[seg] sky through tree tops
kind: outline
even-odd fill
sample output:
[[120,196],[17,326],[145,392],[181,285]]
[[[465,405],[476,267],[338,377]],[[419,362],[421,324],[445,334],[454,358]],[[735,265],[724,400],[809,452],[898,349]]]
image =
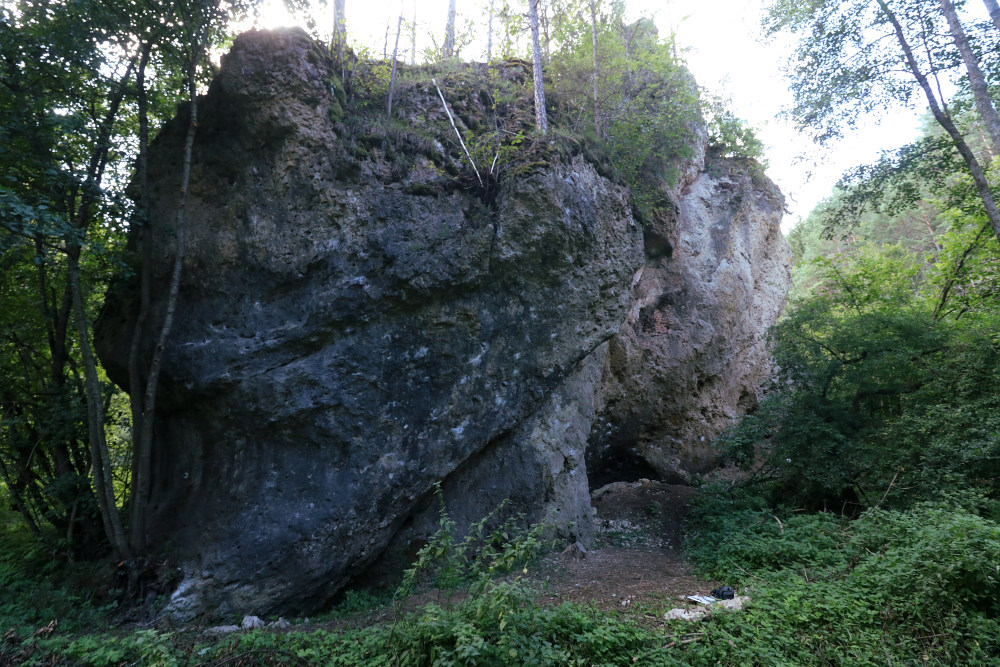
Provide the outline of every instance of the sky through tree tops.
[[[814,146],[809,138],[795,131],[791,121],[780,117],[781,110],[791,105],[792,97],[782,72],[795,45],[788,35],[767,41],[761,34],[760,22],[768,0],[626,0],[629,16],[654,15],[662,36],[674,30],[686,61],[700,84],[713,94],[729,100],[736,114],[751,123],[767,146],[768,174],[787,196],[789,213],[782,227],[785,232],[829,194],[843,173],[859,164],[875,162],[882,150],[892,150],[918,137],[922,108],[892,110],[861,122],[847,136],[822,148]],[[348,0],[345,7],[351,42],[364,44],[380,56],[387,41],[391,53],[393,35],[387,35],[387,26],[394,27],[401,6],[405,20],[411,20],[416,8],[418,53],[432,46],[431,39],[442,40],[449,0],[390,0],[373,3]],[[466,46],[459,54],[466,59],[483,59],[485,51],[486,9],[490,0],[460,0],[457,4],[459,33],[464,29],[482,33],[481,38]],[[301,23],[303,19],[290,16],[281,0],[266,0],[254,25],[265,28]],[[328,33],[331,22],[332,2],[312,1],[312,16],[321,35]]]

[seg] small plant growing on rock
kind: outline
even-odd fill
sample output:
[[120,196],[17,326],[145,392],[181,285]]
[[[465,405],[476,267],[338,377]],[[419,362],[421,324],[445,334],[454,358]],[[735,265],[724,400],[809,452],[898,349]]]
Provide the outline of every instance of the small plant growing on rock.
[[524,517],[517,515],[509,518],[487,534],[487,528],[507,506],[507,500],[471,526],[462,540],[456,539],[456,523],[447,513],[440,484],[435,492],[440,502],[440,516],[437,530],[425,546],[421,548],[412,567],[406,571],[395,596],[396,600],[403,600],[412,594],[421,580],[428,580],[435,586],[451,593],[464,584],[468,584],[470,596],[477,596],[485,592],[497,576],[509,573],[520,564],[525,574],[529,562],[545,548],[543,536],[546,530],[545,523],[538,523],[526,528],[519,527],[517,522]]

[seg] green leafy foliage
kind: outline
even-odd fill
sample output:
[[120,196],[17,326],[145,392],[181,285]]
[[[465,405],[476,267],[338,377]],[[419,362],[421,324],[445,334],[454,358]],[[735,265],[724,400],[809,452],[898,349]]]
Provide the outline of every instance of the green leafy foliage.
[[803,506],[858,509],[881,501],[900,507],[935,497],[943,489],[977,489],[996,500],[1000,489],[995,482],[1000,445],[995,388],[1000,357],[996,336],[996,243],[982,221],[949,209],[941,215],[951,224],[950,232],[930,237],[939,249],[936,256],[910,250],[898,243],[890,246],[859,242],[846,244],[847,251],[814,258],[807,266],[812,270],[810,285],[798,284],[799,292],[782,321],[772,330],[776,362],[781,368],[780,389],[765,400],[759,411],[723,436],[718,443],[752,472],[750,483],[764,485],[775,498],[784,497]]
[[756,135],[755,130],[745,121],[737,117],[730,107],[719,98],[707,104],[709,147],[719,156],[724,157],[751,158],[756,162],[761,172],[766,169],[767,164],[764,154],[764,144]]
[[[664,204],[664,190],[676,180],[679,160],[690,155],[696,127],[703,122],[699,90],[677,54],[673,35],[661,38],[652,19],[644,17],[631,23],[625,22],[625,8],[622,2],[598,3],[596,9],[597,71],[594,64],[594,29],[589,3],[582,0],[562,0],[552,10],[559,20],[554,26],[553,39],[560,47],[552,52],[549,66],[551,97],[557,105],[552,120],[577,134],[598,131],[599,138],[605,142],[608,156],[623,182],[629,185],[640,211],[647,215]],[[593,100],[595,76],[598,95],[597,109]]]
[[[996,391],[999,359],[997,259],[1000,251],[969,177],[938,129],[929,128],[917,142],[845,177],[838,192],[789,235],[797,263],[793,297],[786,316],[771,330],[778,380],[759,410],[724,435],[717,443],[748,472],[746,478],[729,489],[709,491],[693,518],[689,553],[706,574],[736,583],[753,596],[754,605],[743,618],[719,618],[696,651],[701,658],[716,655],[722,636],[741,649],[740,660],[719,657],[722,664],[994,664],[997,652],[998,548],[1000,424]],[[810,32],[800,51],[812,58],[799,69],[799,101],[818,105],[824,94],[848,95],[799,118],[830,137],[843,128],[845,107],[836,106],[858,93],[906,97],[905,83],[887,71],[875,82],[857,81],[858,91],[828,90],[864,72],[840,70],[845,79],[806,81],[803,72],[839,65],[861,67],[895,56],[879,51],[877,30],[853,34],[850,28],[873,20],[850,3],[808,5],[780,2],[771,18]],[[932,19],[933,3],[893,5],[905,16]],[[971,144],[982,150],[969,116],[958,116]]]
[[[806,514],[760,508],[762,497],[709,489],[692,520],[690,555],[706,574],[738,585],[753,597],[753,605],[744,616],[717,616],[704,628],[709,639],[690,652],[701,660],[717,657],[721,664],[873,664],[922,662],[936,664],[989,664],[998,647],[996,611],[1000,582],[996,561],[1000,540],[1000,525],[956,504],[920,503],[906,511],[874,509],[853,520],[827,513]],[[730,641],[733,653],[720,651]]]
[[[802,129],[810,129],[817,140],[824,141],[841,136],[870,112],[879,112],[909,104],[918,93],[917,82],[908,70],[904,54],[897,42],[892,24],[877,4],[860,0],[820,0],[804,3],[793,0],[773,0],[769,4],[763,26],[767,35],[788,34],[797,37],[796,48],[788,63],[794,101],[791,115]],[[923,72],[943,73],[961,66],[937,2],[906,0],[891,3]],[[981,39],[993,39],[984,31],[978,34]]]
[[[0,509],[0,592],[0,627],[3,633],[11,629],[20,636],[29,636],[35,630],[57,619],[63,630],[71,632],[93,631],[109,627],[107,612],[114,608],[114,603],[99,598],[93,589],[82,584],[93,577],[96,567],[89,563],[75,564],[53,559],[53,553],[59,553],[59,545],[53,541],[40,542],[31,535],[24,524],[13,514]],[[4,489],[0,486],[0,500]]]
[[547,527],[543,524],[536,524],[526,530],[517,526],[523,517],[510,517],[487,533],[487,527],[496,523],[506,509],[506,502],[470,526],[462,540],[456,539],[457,525],[447,513],[440,485],[436,485],[436,493],[440,503],[439,528],[419,551],[413,566],[406,571],[395,597],[400,600],[409,597],[421,582],[431,582],[437,588],[453,592],[461,585],[466,585],[474,598],[491,587],[495,577],[509,573],[519,565],[526,574],[529,562],[546,547],[543,537]]

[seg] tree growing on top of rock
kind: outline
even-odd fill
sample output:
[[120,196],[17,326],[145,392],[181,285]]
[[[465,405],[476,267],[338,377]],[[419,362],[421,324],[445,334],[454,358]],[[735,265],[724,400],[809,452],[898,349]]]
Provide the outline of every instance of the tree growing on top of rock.
[[531,32],[533,64],[533,82],[536,128],[543,135],[548,132],[548,122],[545,104],[545,95],[542,62],[542,55],[539,34],[538,0],[529,0],[529,20]]
[[333,7],[333,27],[331,43],[331,50],[336,52],[341,59],[343,59],[343,50],[346,44],[346,25],[345,0],[334,0]]
[[456,0],[449,0],[449,5],[446,24],[444,41],[442,49],[442,56],[446,59],[456,56],[455,50],[456,10]]
[[618,174],[632,188],[639,210],[649,213],[663,204],[658,194],[676,178],[676,158],[689,152],[691,137],[702,120],[698,88],[675,51],[673,35],[660,36],[654,21],[645,17],[628,23],[622,4],[585,0],[553,0],[552,43],[549,92],[559,100],[559,108],[573,108],[573,114],[562,114],[560,120],[572,132],[584,134],[593,129],[594,138],[603,142]]

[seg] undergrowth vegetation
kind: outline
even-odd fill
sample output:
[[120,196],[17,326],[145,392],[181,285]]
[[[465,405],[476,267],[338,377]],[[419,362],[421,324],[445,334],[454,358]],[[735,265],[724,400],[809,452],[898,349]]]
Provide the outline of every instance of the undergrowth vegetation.
[[[776,665],[995,664],[1000,650],[1000,603],[997,595],[1000,525],[976,513],[982,499],[970,495],[937,502],[920,502],[905,510],[870,509],[854,519],[830,512],[808,513],[785,507],[772,508],[760,494],[707,485],[692,516],[688,555],[704,576],[733,584],[753,602],[740,613],[715,613],[695,626],[683,620],[652,624],[588,606],[540,603],[542,590],[525,575],[546,545],[541,524],[522,529],[507,523],[487,532],[488,518],[459,539],[448,513],[442,512],[438,531],[420,553],[391,602],[365,595],[348,596],[331,618],[354,618],[356,622],[246,631],[217,638],[195,632],[96,630],[103,611],[86,600],[66,598],[67,606],[50,606],[30,614],[18,606],[0,606],[0,623],[16,623],[0,643],[0,664],[77,665],[403,665]],[[448,600],[414,605],[409,596],[431,586]],[[66,620],[54,634],[43,623],[51,616]],[[665,609],[648,608],[647,616],[660,617]]]
[[[514,519],[487,529],[494,521],[493,514],[476,523],[462,538],[456,535],[456,524],[442,507],[439,529],[419,552],[413,567],[407,571],[391,603],[381,608],[391,620],[367,625],[354,623],[334,629],[253,630],[210,642],[207,635],[145,629],[133,632],[96,632],[85,624],[105,612],[80,599],[71,607],[45,609],[28,616],[21,607],[0,607],[0,625],[11,628],[0,643],[0,664],[126,665],[388,665],[576,665],[677,664],[667,651],[665,638],[630,621],[602,615],[594,609],[567,604],[541,606],[538,587],[526,575],[546,546],[544,523],[520,528]],[[369,604],[382,605],[378,597],[349,595],[330,616],[341,617],[353,611],[373,612]],[[429,588],[446,595],[447,601],[412,605],[410,597]],[[53,632],[54,627],[41,624],[50,616],[71,619],[60,626],[70,632]]]
[[991,665],[1000,653],[999,595],[1000,525],[977,514],[974,504],[959,500],[918,503],[908,510],[870,509],[853,519],[832,513],[809,513],[786,507],[773,508],[761,497],[720,488],[706,491],[695,515],[699,526],[691,538],[689,556],[705,575],[732,582],[753,597],[753,606],[743,615],[717,616],[705,628],[709,639],[698,654],[707,657],[706,646],[731,647],[729,656],[717,655],[722,664],[790,665],[825,664],[883,665],[890,664]]
[[[121,624],[127,616],[107,587],[113,567],[81,560],[107,551],[89,470],[93,468],[68,297],[55,298],[70,285],[65,245],[83,247],[84,305],[92,318],[110,277],[125,270],[120,255],[132,206],[123,197],[141,126],[127,117],[114,132],[115,152],[86,121],[113,91],[132,89],[107,77],[105,34],[145,35],[144,24],[122,32],[118,13],[88,27],[95,37],[77,43],[82,16],[68,14],[57,24],[1,8],[12,83],[34,71],[32,93],[0,103],[0,125],[8,138],[1,203],[8,220],[0,238],[4,340],[0,352],[0,473],[0,665],[782,665],[1000,665],[1000,250],[966,175],[952,170],[954,155],[932,133],[914,150],[834,197],[789,237],[799,261],[789,313],[772,331],[778,382],[759,409],[719,439],[721,452],[745,471],[737,483],[705,486],[689,523],[688,558],[702,576],[734,586],[753,599],[741,613],[716,613],[697,624],[661,620],[670,602],[645,609],[651,621],[548,599],[533,570],[547,545],[544,526],[499,521],[496,514],[461,530],[442,507],[439,525],[392,596],[350,591],[320,621],[220,635]],[[470,67],[451,60],[401,71],[395,112],[382,114],[390,72],[386,59],[360,58],[328,80],[335,98],[329,114],[343,140],[342,180],[361,179],[365,160],[385,167],[385,182],[404,183],[417,163],[433,174],[409,186],[418,195],[476,186],[489,206],[502,178],[529,175],[551,162],[581,155],[630,188],[641,216],[672,205],[664,198],[704,119],[713,155],[760,158],[763,144],[723,105],[703,100],[674,47],[647,19],[627,23],[622,3],[557,2],[547,72],[553,128],[545,137],[533,131],[529,65],[517,57]],[[112,434],[113,504],[124,506],[131,490],[127,412],[105,383],[106,402],[120,418],[103,419],[91,432]],[[63,167],[110,159],[118,185],[99,195]],[[170,116],[177,93],[155,92],[153,118]],[[17,50],[35,44],[56,55],[50,63]],[[99,212],[67,227],[75,207]],[[911,171],[902,183],[884,174],[888,168]],[[620,546],[635,537],[624,531],[607,537]],[[73,55],[87,45],[92,67]]]

